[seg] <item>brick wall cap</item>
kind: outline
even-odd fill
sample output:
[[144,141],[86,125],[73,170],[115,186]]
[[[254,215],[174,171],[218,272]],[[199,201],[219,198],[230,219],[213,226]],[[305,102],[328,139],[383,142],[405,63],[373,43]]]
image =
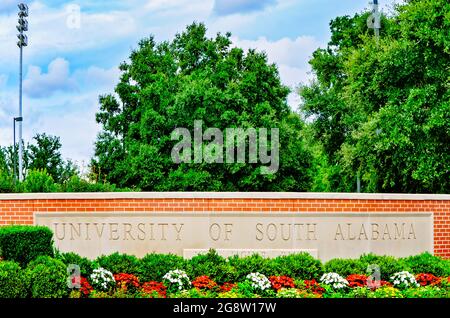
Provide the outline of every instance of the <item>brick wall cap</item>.
[[330,200],[435,200],[450,201],[450,194],[398,194],[376,193],[324,193],[302,192],[106,192],[102,193],[38,193],[16,194],[0,194],[0,200],[31,200],[86,199],[90,200],[101,199],[307,199]]

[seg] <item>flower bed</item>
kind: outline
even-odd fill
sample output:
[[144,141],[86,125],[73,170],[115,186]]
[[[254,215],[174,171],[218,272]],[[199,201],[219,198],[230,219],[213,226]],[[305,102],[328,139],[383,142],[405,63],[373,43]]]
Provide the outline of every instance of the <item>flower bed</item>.
[[[364,255],[354,260],[332,260],[324,264],[306,253],[284,256],[272,259],[266,259],[257,255],[241,258],[237,257],[223,258],[212,249],[208,254],[196,256],[189,261],[174,255],[162,255],[150,254],[140,259],[130,255],[114,254],[100,257],[92,261],[72,253],[63,254],[58,253],[53,257],[41,256],[22,267],[19,262],[10,261],[0,261],[0,294],[7,298],[15,297],[26,298],[30,297],[115,298],[253,298],[265,297],[272,298],[379,298],[450,297],[450,262],[426,253],[408,258],[396,258],[372,255]],[[72,289],[68,288],[67,267],[71,264],[80,265],[81,279],[71,279],[80,283]],[[378,274],[372,271],[377,268]]]

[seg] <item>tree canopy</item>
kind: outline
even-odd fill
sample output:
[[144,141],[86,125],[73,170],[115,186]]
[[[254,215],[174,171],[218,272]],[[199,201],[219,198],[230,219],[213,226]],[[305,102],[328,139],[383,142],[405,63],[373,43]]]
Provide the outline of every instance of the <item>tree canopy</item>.
[[327,48],[316,50],[310,62],[317,79],[299,89],[303,102],[301,106],[302,111],[310,120],[311,143],[315,150],[315,160],[313,165],[315,180],[312,190],[323,191],[354,191],[356,187],[356,178],[359,173],[364,192],[448,193],[450,188],[450,4],[447,0],[414,0],[397,6],[391,16],[383,17],[380,39],[378,43],[366,23],[369,13],[337,18],[330,23],[332,35]]
[[[92,165],[96,173],[104,175],[108,181],[123,187],[136,187],[149,191],[303,191],[308,189],[310,182],[308,171],[310,163],[310,154],[305,150],[301,133],[303,124],[298,115],[292,112],[287,104],[289,88],[281,84],[277,66],[268,62],[266,54],[251,50],[247,52],[232,46],[229,33],[224,35],[219,33],[215,38],[207,38],[205,25],[193,23],[171,41],[156,43],[153,37],[142,40],[137,49],[131,53],[129,62],[122,63],[120,67],[122,74],[113,94],[100,96],[100,110],[96,117],[103,129],[99,135],[95,147],[95,156]],[[248,159],[243,163],[175,163],[171,157],[171,151],[176,142],[171,139],[172,130],[181,127],[186,128],[193,134],[194,121],[202,121],[205,128],[217,128],[223,131],[227,128],[279,128],[280,156],[279,171],[273,174],[262,174],[260,164],[250,163]]]

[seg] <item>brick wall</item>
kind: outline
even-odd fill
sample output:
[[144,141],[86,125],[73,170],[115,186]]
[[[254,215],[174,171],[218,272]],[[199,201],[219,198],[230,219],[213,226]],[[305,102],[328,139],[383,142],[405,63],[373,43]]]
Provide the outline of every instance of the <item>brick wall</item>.
[[95,212],[134,211],[147,212],[158,211],[162,212],[167,211],[212,212],[216,211],[243,212],[306,212],[327,212],[331,213],[346,212],[432,212],[434,216],[434,253],[450,259],[450,195],[414,195],[392,194],[360,194],[326,193],[184,193],[139,193],[53,194],[0,194],[0,225],[15,224],[33,224],[33,213],[38,212]]

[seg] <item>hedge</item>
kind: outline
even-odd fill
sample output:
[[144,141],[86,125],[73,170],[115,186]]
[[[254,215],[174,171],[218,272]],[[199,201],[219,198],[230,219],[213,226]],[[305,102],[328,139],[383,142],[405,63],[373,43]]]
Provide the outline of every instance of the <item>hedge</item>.
[[29,262],[42,255],[50,256],[54,256],[53,239],[52,240],[53,233],[49,228],[42,226],[30,226],[13,225],[9,226],[0,227],[0,256],[5,260],[18,262],[24,268]]

